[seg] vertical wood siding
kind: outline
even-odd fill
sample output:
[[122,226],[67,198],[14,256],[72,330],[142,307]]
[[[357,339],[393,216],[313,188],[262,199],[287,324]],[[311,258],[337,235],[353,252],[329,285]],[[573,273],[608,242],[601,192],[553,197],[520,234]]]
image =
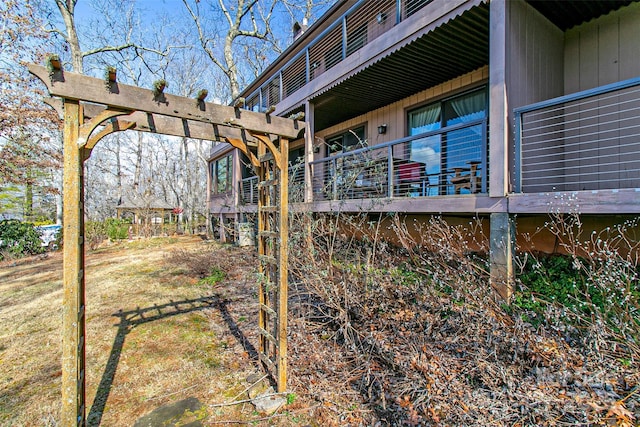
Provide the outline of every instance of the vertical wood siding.
[[[452,92],[471,86],[480,84],[488,80],[488,65],[479,69],[410,96],[402,100],[372,111],[339,124],[316,132],[314,137],[323,139],[364,124],[366,125],[366,138],[370,146],[402,138],[407,136],[407,130],[406,117],[407,111],[413,108],[445,96]],[[382,124],[387,124],[387,132],[381,135],[377,134],[377,127]],[[322,151],[316,158],[321,158]]]
[[583,24],[567,31],[565,38],[565,94],[581,91],[635,77],[640,76],[640,9],[640,3],[633,3],[628,6],[598,19]]
[[[563,78],[564,71],[563,60],[564,37],[562,31],[531,6],[522,0],[507,2],[507,42],[506,74],[505,78],[507,87],[507,123],[512,124],[514,119],[512,113],[513,109],[525,105],[563,95],[564,91]],[[515,147],[511,143],[507,153],[509,166],[515,164]],[[516,170],[508,166],[510,183],[514,183]],[[514,141],[512,126],[507,125],[508,141]],[[527,166],[523,165],[523,173],[534,172],[526,170]]]
[[[568,30],[565,37],[565,62],[567,66],[565,74],[565,94],[591,89],[640,75],[640,3],[635,3],[607,15]],[[623,142],[632,137],[623,134],[629,130],[618,130],[617,126],[623,112],[617,112],[616,103],[599,112],[603,115],[598,119],[593,118],[591,114],[577,112],[580,122],[570,130],[565,128],[565,136],[580,143],[574,151],[565,153],[565,166],[575,168],[572,172],[585,179],[566,187],[572,190],[587,190],[611,188],[612,183],[626,178],[625,163],[640,161],[638,153],[630,152]],[[603,135],[616,135],[621,139],[596,138],[592,136],[596,129]],[[572,109],[593,108],[593,104],[587,104],[583,107],[577,105]],[[633,124],[626,118],[627,129]],[[622,111],[630,105],[628,100]],[[594,129],[594,120],[598,122]]]
[[564,95],[563,78],[563,36],[562,32],[530,5],[520,0],[508,2],[507,58],[506,71],[506,77],[510,109],[559,96]]

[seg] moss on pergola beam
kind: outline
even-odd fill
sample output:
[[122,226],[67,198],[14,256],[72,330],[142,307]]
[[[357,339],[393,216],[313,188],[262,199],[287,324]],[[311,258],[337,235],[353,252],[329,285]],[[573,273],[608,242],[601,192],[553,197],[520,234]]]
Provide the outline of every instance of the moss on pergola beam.
[[[253,133],[276,135],[290,139],[296,139],[301,137],[305,127],[305,122],[255,112],[238,108],[199,101],[189,98],[163,93],[159,94],[152,90],[114,82],[109,90],[105,89],[104,80],[61,70],[50,71],[46,67],[30,64],[28,68],[30,72],[44,82],[51,96],[105,105],[111,108],[132,111],[143,111],[147,113],[207,124],[215,126],[220,134],[216,136],[212,127],[209,139],[215,140],[227,137],[237,137],[237,129],[249,131]],[[236,129],[229,135],[224,134],[232,129]]]

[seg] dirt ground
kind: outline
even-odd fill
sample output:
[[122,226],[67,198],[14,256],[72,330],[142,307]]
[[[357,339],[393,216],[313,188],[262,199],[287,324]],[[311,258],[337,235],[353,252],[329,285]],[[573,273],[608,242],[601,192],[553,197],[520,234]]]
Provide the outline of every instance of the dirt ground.
[[[255,257],[250,250],[220,246],[197,237],[143,240],[110,245],[87,253],[86,297],[87,301],[87,415],[89,425],[131,426],[141,417],[164,405],[190,398],[198,399],[207,411],[193,415],[205,425],[305,425],[309,417],[304,413],[307,409],[293,393],[289,396],[289,407],[268,418],[256,412],[250,403],[232,403],[246,399],[247,378],[259,370],[255,361],[256,323]],[[5,262],[0,265],[0,426],[57,426],[60,416],[62,265],[62,253],[54,252],[43,256]],[[174,263],[176,253],[202,253],[211,253],[225,269],[226,278],[217,285],[202,284],[188,267]]]

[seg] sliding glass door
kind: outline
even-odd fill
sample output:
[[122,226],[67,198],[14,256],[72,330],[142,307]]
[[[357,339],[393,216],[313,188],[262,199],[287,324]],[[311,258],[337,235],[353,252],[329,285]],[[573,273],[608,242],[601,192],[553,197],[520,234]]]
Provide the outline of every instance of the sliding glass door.
[[[451,194],[454,190],[448,181],[449,175],[453,174],[455,169],[462,170],[469,170],[472,164],[479,170],[486,166],[486,144],[482,124],[447,131],[447,128],[484,119],[487,111],[487,102],[486,89],[482,88],[412,110],[408,114],[409,136],[417,136],[442,129],[443,132],[413,140],[410,144],[409,151],[410,160],[424,163],[430,186],[429,195],[442,194]],[[469,189],[461,189],[462,193],[468,193]]]

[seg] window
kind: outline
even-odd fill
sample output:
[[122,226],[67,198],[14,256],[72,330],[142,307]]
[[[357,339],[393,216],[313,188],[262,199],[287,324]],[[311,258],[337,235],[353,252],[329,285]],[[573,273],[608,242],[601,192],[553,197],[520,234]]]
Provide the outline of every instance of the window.
[[275,105],[280,101],[280,83],[279,76],[271,80],[267,85],[262,88],[262,111],[266,111],[270,106]]
[[366,146],[365,131],[364,125],[360,127],[350,130],[342,134],[327,139],[328,151],[328,155],[341,153],[351,151],[357,148]]
[[[325,186],[333,192],[338,191],[344,191],[337,188],[342,188],[345,192],[354,185],[356,177],[361,169],[358,156],[347,155],[338,157],[328,163],[329,168],[325,173]],[[327,139],[327,156],[336,156],[343,153],[347,153],[366,146],[365,126],[361,126]]]
[[231,188],[232,164],[232,155],[228,155],[211,163],[212,185],[212,193],[216,194],[229,192]]
[[[426,174],[431,175],[440,174],[441,170],[441,146],[440,135],[433,135],[411,141],[410,150],[410,159],[416,161],[423,162],[426,166]],[[441,125],[441,107],[440,103],[436,103],[421,108],[409,113],[409,135],[413,136],[440,129]]]
[[246,106],[245,108],[250,111],[258,112],[260,111],[260,107],[259,103],[260,99],[259,95],[255,95],[247,100]]
[[[482,162],[486,157],[483,152],[486,148],[486,142],[483,138],[482,124],[475,125],[447,132],[446,128],[452,126],[466,123],[485,118],[487,111],[487,100],[486,89],[482,88],[452,98],[446,99],[408,112],[408,121],[409,135],[419,135],[443,128],[445,132],[412,140],[410,147],[410,159],[425,163],[427,174],[439,175],[442,186],[446,186],[446,174],[454,168],[468,167],[469,162]],[[451,192],[453,188],[447,188],[445,192]]]
[[[474,126],[448,132],[444,135],[447,149],[446,164],[447,169],[466,165],[470,161],[481,161],[483,157],[482,152],[484,145],[482,140],[483,132],[482,125],[479,124]],[[443,103],[444,126],[450,126],[469,122],[484,118],[486,114],[486,94],[484,90],[480,90],[463,95],[449,100]]]

